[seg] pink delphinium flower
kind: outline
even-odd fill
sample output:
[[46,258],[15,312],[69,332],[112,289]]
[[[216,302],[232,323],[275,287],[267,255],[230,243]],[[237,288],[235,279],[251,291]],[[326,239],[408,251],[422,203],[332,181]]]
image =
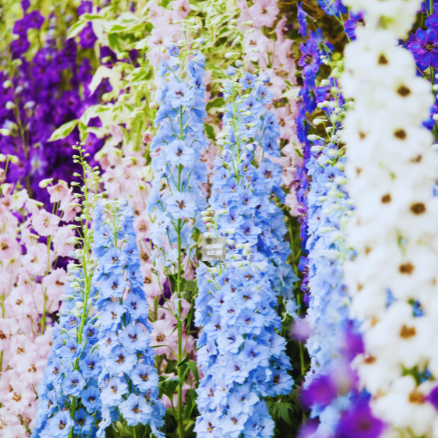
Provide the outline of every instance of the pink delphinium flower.
[[18,247],[16,240],[14,239],[10,236],[6,234],[1,234],[0,237],[0,261],[8,259],[13,256]]
[[60,202],[67,197],[70,193],[70,192],[67,186],[60,182],[59,183],[53,186],[48,187],[47,189],[50,195],[50,202],[53,203]]
[[249,9],[252,19],[254,26],[259,28],[263,26],[271,27],[276,19],[279,10],[277,6],[277,0],[255,0],[253,5]]
[[175,325],[171,321],[166,319],[161,319],[163,320],[158,320],[153,323],[153,328],[152,332],[150,336],[151,340],[151,345],[154,349],[157,355],[166,355],[169,359],[174,357],[172,350],[176,352],[178,347],[178,334],[175,329]]
[[[68,238],[75,234],[61,224],[60,217],[41,210],[41,204],[28,198],[26,190],[14,191],[13,187],[8,193],[8,199],[2,198],[0,205],[0,221],[3,226],[0,232],[0,247],[2,245],[0,273],[0,295],[4,297],[4,317],[0,319],[0,349],[2,353],[0,388],[0,402],[2,406],[0,414],[0,436],[24,438],[28,436],[26,427],[32,429],[36,413],[36,390],[42,378],[50,348],[50,337],[51,331],[46,324],[50,321],[47,314],[59,310],[59,297],[64,291],[63,283],[66,271],[58,269],[45,278],[51,269],[54,260],[61,255],[58,250],[66,243],[56,237],[65,233]],[[52,200],[61,203],[74,200],[71,190],[60,184],[49,188]],[[40,236],[52,237],[56,240],[47,238],[47,244],[38,243]],[[20,209],[20,215],[14,215]]]
[[39,243],[29,248],[27,253],[23,259],[23,263],[25,268],[30,274],[35,275],[44,275],[47,268],[48,260],[48,254],[47,245]]
[[274,70],[272,69],[266,69],[262,72],[267,74],[270,80],[268,84],[267,85],[269,90],[273,95],[273,100],[280,99],[284,89],[286,88],[286,83],[284,79],[280,76],[276,75]]
[[51,273],[44,278],[42,285],[47,288],[48,293],[50,296],[59,297],[64,291],[67,280],[66,281],[67,274],[63,268],[58,268],[51,271]]
[[41,210],[37,215],[33,215],[32,224],[35,230],[39,235],[44,236],[54,235],[57,230],[58,226],[60,220],[59,217],[44,210]]

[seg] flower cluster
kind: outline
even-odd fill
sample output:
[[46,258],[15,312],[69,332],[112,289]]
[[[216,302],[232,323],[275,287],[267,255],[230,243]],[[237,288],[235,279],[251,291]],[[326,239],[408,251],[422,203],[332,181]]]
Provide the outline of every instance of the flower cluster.
[[[29,198],[27,191],[9,183],[1,185],[0,202],[0,369],[1,374],[0,397],[0,430],[7,436],[27,437],[30,429],[34,426],[36,409],[35,392],[43,376],[43,372],[50,350],[51,324],[54,313],[58,310],[60,297],[64,292],[66,281],[66,271],[57,265],[60,257],[66,257],[73,246],[68,241],[74,234],[70,225],[60,223],[72,221],[75,211],[75,201],[66,183],[61,182],[57,185],[49,187],[48,191],[53,205],[53,214],[41,208],[42,204]],[[16,161],[12,156],[6,160],[6,171],[10,165],[10,158]],[[0,162],[5,157],[0,153]]]
[[[281,157],[272,157],[272,161],[282,165],[282,184],[284,189],[288,191],[285,201],[285,205],[290,208],[291,215],[297,215],[297,203],[296,194],[292,184],[295,176],[297,166],[302,166],[301,144],[297,137],[297,132],[295,118],[298,108],[296,99],[282,101],[283,93],[288,86],[295,86],[297,82],[296,75],[296,63],[293,57],[292,50],[293,39],[285,38],[286,26],[286,17],[277,19],[279,11],[277,0],[262,0],[254,1],[252,6],[248,7],[246,0],[239,0],[240,14],[238,21],[239,29],[244,36],[243,45],[245,67],[249,72],[254,72],[254,65],[258,66],[261,74],[267,74],[271,80],[265,84],[272,95],[272,100],[276,103],[270,108],[278,119],[280,127],[280,141]],[[274,28],[276,36],[276,40],[272,37],[267,36],[263,31],[263,27]]]
[[[50,202],[46,190],[40,188],[39,183],[43,178],[65,179],[65,175],[70,174],[76,166],[70,161],[70,145],[79,140],[78,131],[74,131],[64,140],[48,141],[54,130],[64,123],[77,118],[81,115],[87,106],[96,102],[99,95],[98,91],[92,95],[87,87],[91,80],[91,65],[89,59],[80,57],[80,49],[73,39],[66,40],[64,35],[60,35],[72,19],[70,14],[51,14],[47,21],[38,10],[28,11],[28,2],[22,2],[24,13],[23,17],[15,22],[12,34],[15,39],[11,42],[9,51],[3,55],[7,67],[0,72],[0,126],[2,135],[0,139],[0,150],[5,154],[12,154],[19,157],[20,164],[10,170],[7,181],[14,182],[20,181],[28,190],[29,194],[49,206]],[[87,139],[87,149],[92,152],[100,148],[102,141],[94,136]],[[61,38],[63,42],[61,49],[58,43]],[[48,31],[44,30],[44,22],[48,27]],[[38,36],[30,42],[36,32]],[[38,46],[39,50],[33,50]]]
[[311,182],[308,198],[308,229],[309,237],[307,244],[309,263],[309,305],[306,321],[311,329],[311,334],[306,344],[311,360],[311,368],[307,374],[302,395],[303,402],[312,409],[311,417],[319,417],[320,423],[317,428],[316,434],[321,437],[342,436],[356,436],[360,427],[366,428],[369,437],[377,437],[383,430],[381,421],[372,416],[365,394],[361,394],[356,386],[356,376],[350,366],[350,361],[359,353],[363,353],[363,345],[355,323],[349,319],[350,300],[344,280],[343,265],[346,259],[350,259],[352,255],[345,242],[345,229],[352,212],[351,200],[345,190],[345,148],[341,148],[340,135],[342,131],[342,122],[346,112],[353,104],[344,101],[337,77],[342,72],[342,62],[323,58],[323,62],[332,69],[333,75],[327,80],[323,80],[315,90],[319,107],[324,110],[325,117],[314,119],[313,124],[317,126],[324,125],[327,140],[316,135],[308,135],[312,142],[311,155],[307,167]]
[[[169,61],[163,57],[160,63],[158,73],[161,78],[161,87],[156,98],[160,105],[155,121],[158,131],[150,146],[153,152],[152,166],[154,177],[148,201],[148,212],[153,216],[150,234],[154,247],[153,259],[156,269],[166,274],[171,294],[174,295],[172,315],[176,319],[177,351],[173,353],[180,365],[187,355],[187,341],[183,344],[182,339],[185,335],[186,323],[189,328],[192,312],[183,312],[183,293],[187,298],[187,291],[183,287],[193,274],[192,268],[196,254],[196,243],[192,236],[205,228],[200,218],[200,213],[206,206],[205,196],[200,185],[207,182],[207,168],[201,160],[201,150],[208,147],[204,132],[204,120],[206,116],[204,96],[205,56],[195,48],[202,40],[192,40],[192,34],[196,33],[198,27],[191,22],[187,21],[182,24],[186,44],[168,46]],[[177,404],[178,412],[175,416],[180,430],[184,427],[182,423],[183,395],[183,367],[178,365],[178,399]],[[169,320],[163,323],[169,327]],[[164,345],[170,347],[168,341]]]
[[148,306],[143,287],[143,280],[140,270],[140,260],[136,242],[136,235],[134,224],[133,210],[126,201],[107,201],[107,209],[100,205],[96,207],[94,215],[94,245],[93,252],[98,263],[93,277],[93,290],[97,291],[96,307],[99,312],[98,351],[102,368],[98,378],[103,419],[99,426],[98,438],[105,436],[105,430],[110,424],[123,418],[129,427],[141,424],[150,426],[153,434],[158,437],[165,437],[158,429],[163,424],[164,406],[158,398],[158,375],[153,363],[155,355],[150,344],[151,327],[148,321]]
[[59,312],[59,319],[52,332],[52,349],[38,391],[39,402],[35,425],[32,436],[36,438],[87,437],[96,437],[97,423],[101,418],[100,392],[97,383],[102,367],[101,360],[96,351],[98,339],[98,331],[96,324],[95,304],[97,297],[97,290],[92,284],[95,261],[91,252],[92,236],[91,222],[95,203],[102,195],[97,195],[97,187],[100,180],[98,171],[94,171],[85,161],[86,151],[80,146],[73,146],[78,154],[74,156],[75,163],[80,163],[83,168],[83,179],[82,194],[77,194],[78,200],[82,201],[78,206],[81,210],[81,215],[76,219],[81,224],[76,226],[79,236],[71,238],[71,242],[77,245],[77,249],[68,254],[78,263],[69,263],[65,292],[61,298],[63,304]]
[[[202,264],[197,270],[199,292],[196,301],[196,323],[201,329],[198,345],[198,363],[204,376],[197,391],[200,414],[195,429],[199,437],[238,437],[243,433],[256,437],[272,437],[274,425],[262,397],[290,393],[292,380],[287,371],[291,366],[285,352],[285,340],[276,331],[282,324],[276,310],[278,295],[288,298],[292,296],[292,285],[296,278],[285,262],[291,250],[283,240],[286,230],[281,209],[275,203],[274,198],[285,199],[281,187],[281,167],[264,155],[278,156],[280,128],[275,115],[264,106],[272,97],[266,86],[270,79],[265,75],[259,77],[247,71],[237,82],[237,76],[224,82],[223,89],[228,101],[224,118],[225,129],[221,132],[222,158],[216,157],[210,208],[202,215],[209,231],[204,234],[205,238],[219,237],[227,241],[227,258],[211,267]],[[256,168],[255,155],[259,155],[260,163]]]
[[347,188],[355,205],[355,212],[347,227],[347,243],[357,251],[357,258],[345,264],[346,281],[352,298],[351,314],[362,322],[365,351],[354,360],[362,386],[372,395],[371,406],[375,415],[386,421],[392,430],[403,430],[415,436],[431,436],[437,434],[436,387],[437,363],[436,346],[436,265],[438,258],[436,243],[437,228],[436,217],[438,206],[437,199],[431,196],[438,169],[438,158],[431,148],[433,137],[420,123],[427,118],[433,101],[429,83],[418,76],[412,54],[398,46],[398,39],[404,35],[411,25],[421,2],[395,0],[384,6],[378,1],[345,1],[354,9],[363,11],[368,27],[357,30],[357,40],[346,47],[345,70],[342,80],[345,95],[355,99],[355,109],[347,114],[342,139],[347,145]]

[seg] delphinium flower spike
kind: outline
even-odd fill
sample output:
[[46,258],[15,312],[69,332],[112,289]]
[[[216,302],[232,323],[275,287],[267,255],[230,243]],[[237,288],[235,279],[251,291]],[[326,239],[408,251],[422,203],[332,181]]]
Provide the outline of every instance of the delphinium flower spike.
[[347,144],[347,187],[355,206],[354,214],[347,227],[347,243],[357,252],[357,257],[345,265],[345,277],[352,299],[351,313],[362,322],[365,352],[356,357],[353,364],[357,369],[360,383],[371,395],[371,406],[375,415],[388,423],[387,436],[414,436],[431,437],[437,434],[437,403],[438,347],[437,276],[438,252],[436,242],[438,231],[438,199],[431,194],[438,172],[438,157],[432,148],[433,136],[421,123],[429,117],[433,99],[430,83],[418,76],[418,69],[410,52],[399,46],[399,41],[410,29],[423,2],[419,0],[392,0],[390,8],[375,0],[344,0],[356,12],[362,11],[367,26],[356,30],[357,40],[347,46],[345,53],[345,70],[341,82],[346,96],[354,99],[354,109],[347,114],[341,139]]
[[199,292],[196,301],[196,325],[202,328],[198,342],[198,363],[204,376],[198,390],[198,407],[200,412],[195,429],[199,437],[240,437],[242,433],[252,437],[269,437],[273,435],[274,424],[263,397],[290,393],[293,379],[287,374],[291,366],[285,352],[285,339],[276,332],[281,326],[281,319],[276,310],[279,294],[288,299],[292,297],[292,288],[296,278],[286,263],[290,250],[283,240],[286,230],[281,209],[276,206],[275,197],[285,199],[281,187],[281,166],[270,161],[267,155],[277,155],[280,131],[277,119],[263,104],[270,102],[271,95],[266,86],[270,79],[265,75],[259,77],[248,72],[238,76],[235,69],[230,67],[229,72],[233,77],[223,82],[223,91],[227,101],[220,143],[223,147],[222,158],[216,157],[211,206],[202,215],[209,231],[204,234],[205,238],[224,237],[228,240],[226,261],[214,262],[212,268],[202,263],[197,270]]
[[164,406],[158,398],[158,375],[154,365],[155,354],[150,345],[150,333],[152,329],[148,321],[148,306],[143,286],[143,277],[140,271],[140,259],[136,241],[133,210],[125,200],[107,201],[96,207],[93,224],[95,232],[94,247],[93,251],[98,262],[93,281],[93,285],[98,291],[97,307],[99,311],[99,356],[102,361],[102,370],[99,377],[103,420],[100,424],[98,436],[104,438],[106,429],[112,422],[121,421],[132,427],[132,433],[136,436],[136,424],[149,425],[154,436],[165,437],[158,429],[163,424]]
[[178,436],[182,437],[184,433],[183,400],[184,367],[182,362],[187,356],[187,342],[183,343],[183,334],[190,325],[193,312],[184,313],[182,307],[182,297],[191,301],[192,297],[185,294],[184,286],[185,280],[190,279],[196,251],[196,243],[194,239],[206,228],[200,218],[200,212],[207,207],[201,184],[207,182],[207,168],[201,160],[201,149],[209,147],[204,135],[205,99],[205,56],[195,49],[203,40],[192,40],[192,35],[199,29],[195,23],[188,21],[183,21],[184,40],[178,45],[169,45],[167,49],[169,59],[162,58],[158,73],[161,78],[161,87],[157,96],[159,108],[155,122],[158,127],[157,134],[151,144],[151,149],[154,153],[152,164],[154,177],[148,203],[148,211],[152,217],[151,238],[154,245],[154,261],[155,269],[166,274],[171,292],[176,295],[174,311],[165,305],[177,321],[176,329],[178,336],[176,356],[178,365],[178,394],[174,414],[178,424]]
[[59,312],[60,317],[52,332],[52,348],[38,392],[39,402],[36,423],[32,436],[36,438],[79,437],[95,437],[101,410],[97,381],[101,367],[101,361],[96,353],[97,341],[96,315],[94,310],[96,291],[92,284],[95,261],[92,254],[93,233],[91,227],[93,212],[96,201],[103,195],[97,194],[100,179],[99,171],[91,168],[86,161],[87,154],[81,145],[72,147],[78,152],[74,157],[74,161],[82,166],[84,174],[75,176],[82,179],[81,194],[76,195],[80,202],[75,207],[81,210],[80,215],[76,217],[78,236],[70,239],[78,247],[68,255],[77,261],[68,265],[68,271],[66,291],[62,298],[63,304]]

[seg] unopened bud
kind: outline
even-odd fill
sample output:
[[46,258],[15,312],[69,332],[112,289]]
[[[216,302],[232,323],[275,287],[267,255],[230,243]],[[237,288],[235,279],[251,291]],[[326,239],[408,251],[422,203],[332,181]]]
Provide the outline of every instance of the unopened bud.
[[39,187],[43,189],[47,187],[53,180],[53,178],[49,178],[47,179],[41,180],[39,184]]

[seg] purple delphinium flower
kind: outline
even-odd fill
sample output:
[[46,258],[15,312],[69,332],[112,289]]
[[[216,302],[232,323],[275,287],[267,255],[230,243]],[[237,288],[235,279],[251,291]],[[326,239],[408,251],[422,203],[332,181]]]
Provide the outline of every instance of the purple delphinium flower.
[[319,67],[322,63],[320,57],[317,45],[313,41],[309,41],[305,44],[301,44],[301,48],[302,56],[299,61],[299,65],[304,68],[303,69],[302,73],[303,75],[305,86],[314,87],[315,77],[319,69]]
[[369,406],[369,403],[365,400],[359,400],[352,409],[342,414],[338,424],[336,436],[338,438],[378,438],[384,430],[385,426],[381,420],[374,417]]
[[348,37],[352,40],[355,40],[356,38],[355,32],[358,24],[362,23],[363,25],[364,21],[364,18],[362,13],[361,12],[357,13],[355,13],[351,11],[350,13],[350,17],[349,19],[345,21],[344,26],[345,32]]
[[434,7],[434,14],[431,15],[426,19],[425,24],[430,28],[434,30],[438,30],[438,4],[435,4]]
[[438,386],[437,386],[430,392],[427,398],[430,403],[434,406],[437,411],[438,411]]
[[438,36],[436,31],[430,29],[426,30],[418,29],[415,35],[415,40],[407,44],[409,48],[413,54],[416,61],[420,68],[424,70],[430,66],[437,68],[438,66]]
[[92,1],[82,1],[79,7],[78,8],[78,15],[82,15],[86,13],[91,13],[92,11],[93,5]]
[[336,15],[334,16],[338,16],[347,12],[347,8],[343,5],[341,0],[318,0],[318,3],[320,7],[327,15],[331,16]]
[[97,40],[97,38],[93,31],[92,24],[90,21],[85,28],[81,31],[79,35],[80,41],[80,45],[83,49],[90,48],[94,48],[94,45]]
[[312,381],[310,385],[306,389],[302,391],[301,398],[302,403],[307,406],[312,406],[316,405],[325,406],[329,405],[333,399],[337,398],[337,388],[332,379],[329,375],[323,375]]
[[299,34],[303,36],[307,36],[307,19],[308,15],[302,8],[302,3],[298,4],[297,3],[298,13],[298,21],[300,25],[299,32]]

